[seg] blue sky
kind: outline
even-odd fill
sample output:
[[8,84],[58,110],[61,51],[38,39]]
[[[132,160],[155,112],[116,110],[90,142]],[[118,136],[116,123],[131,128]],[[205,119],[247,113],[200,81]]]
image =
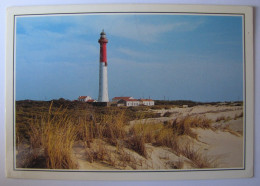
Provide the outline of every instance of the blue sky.
[[26,16],[16,18],[16,99],[48,100],[62,98],[73,100],[82,95],[89,95],[97,100],[98,93],[99,43],[100,32],[104,29],[107,35],[107,41],[109,98],[111,99],[116,96],[132,96],[136,98],[144,98],[178,100],[211,101],[226,101],[243,100],[243,57],[242,16],[203,15],[121,14],[105,14],[101,15],[85,14],[86,15]]

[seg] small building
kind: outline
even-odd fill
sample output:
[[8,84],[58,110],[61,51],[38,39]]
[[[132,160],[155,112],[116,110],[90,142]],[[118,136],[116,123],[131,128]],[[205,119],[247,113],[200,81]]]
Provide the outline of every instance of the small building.
[[118,106],[138,106],[142,105],[149,106],[153,106],[154,104],[154,100],[150,99],[135,99],[132,97],[114,97],[112,100],[113,104],[116,104]]
[[125,106],[139,106],[140,105],[140,101],[136,99],[122,99],[117,102],[119,106],[123,104]]
[[133,97],[132,97],[114,97],[112,100],[113,103],[119,103],[117,102],[121,100],[134,99]]
[[90,103],[96,102],[97,101],[93,99],[89,96],[79,96],[78,99],[78,101]]
[[154,106],[154,100],[150,99],[140,99],[140,105],[153,106]]

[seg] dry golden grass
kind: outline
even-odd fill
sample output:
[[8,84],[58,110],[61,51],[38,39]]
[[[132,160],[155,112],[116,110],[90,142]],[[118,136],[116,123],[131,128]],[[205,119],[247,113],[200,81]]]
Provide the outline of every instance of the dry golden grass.
[[147,154],[145,148],[145,143],[152,143],[153,145],[160,146],[166,146],[172,148],[177,154],[179,151],[177,141],[177,134],[173,133],[172,129],[165,125],[161,123],[157,123],[153,124],[147,123],[144,124],[142,123],[138,124],[135,124],[130,130],[131,138],[130,136],[129,143],[131,144],[131,148],[140,154],[145,156],[147,158]]
[[167,122],[163,124],[161,123],[152,124],[146,123],[135,124],[130,130],[130,134],[132,134],[131,142],[133,150],[137,151],[139,154],[144,155],[145,151],[144,143],[151,143],[157,146],[163,146],[170,147],[178,156],[180,153],[180,147],[178,143],[178,136],[187,135],[193,138],[197,139],[197,134],[192,131],[192,128],[198,128],[208,129],[208,128],[212,129],[211,125],[212,121],[204,117],[194,117],[188,116],[183,118],[179,118],[171,122]]
[[100,124],[100,130],[101,136],[107,140],[110,144],[115,145],[119,142],[118,141],[122,140],[125,138],[126,134],[124,127],[125,127],[126,123],[125,111],[114,112],[112,111],[108,113],[104,115],[103,114]]
[[197,134],[192,131],[191,129],[194,128],[213,129],[212,128],[211,124],[212,122],[213,121],[205,117],[199,116],[191,117],[193,116],[185,116],[187,117],[177,119],[172,122],[171,126],[173,129],[174,133],[175,133],[178,135],[187,135],[193,138],[197,139]]
[[79,118],[77,123],[74,122],[74,126],[77,131],[76,132],[76,140],[82,140],[85,144],[86,146],[90,148],[90,145],[92,141],[93,143],[93,139],[99,135],[98,132],[98,128],[94,119],[87,119],[87,117],[85,114],[83,117]]
[[[180,135],[187,135],[197,140],[197,134],[192,131],[192,128],[212,129],[211,125],[212,121],[204,117],[196,117],[189,116],[177,119],[171,122],[161,123],[138,123],[134,125],[128,130],[126,130],[128,116],[125,109],[108,109],[103,112],[96,112],[94,109],[87,112],[77,111],[69,113],[67,109],[57,108],[53,108],[52,102],[48,111],[30,120],[29,141],[30,147],[32,150],[32,154],[35,167],[37,167],[37,159],[45,160],[45,168],[54,169],[75,169],[79,166],[73,161],[72,154],[73,145],[75,141],[82,141],[85,145],[86,158],[90,163],[97,162],[104,163],[116,168],[123,168],[129,166],[135,170],[137,167],[137,160],[128,152],[133,150],[148,160],[149,156],[145,143],[150,143],[155,146],[162,146],[169,147],[177,155],[183,155],[191,160],[197,167],[201,168],[213,166],[207,158],[194,151],[189,147],[182,149],[178,141]],[[183,162],[175,162],[172,168],[183,168]],[[138,117],[142,119],[142,112]],[[142,166],[142,161],[138,167]],[[112,147],[117,150],[111,150]],[[110,145],[110,149],[106,146]]]
[[128,147],[133,150],[140,154],[141,155],[145,157],[147,157],[147,151],[145,147],[145,138],[143,134],[144,133],[139,133],[135,130],[134,129],[132,135],[128,138],[126,142],[127,142],[127,147]]
[[192,161],[194,167],[199,168],[216,168],[218,163],[216,159],[211,159],[208,157],[199,152],[199,150],[193,150],[195,149],[191,146],[192,145],[186,144],[184,148],[181,149],[181,154],[183,155]]
[[229,132],[229,133],[238,137],[239,137],[243,134],[238,132],[237,132],[231,129],[229,124],[225,126],[225,127],[221,130],[225,132]]
[[108,146],[108,143],[102,140],[98,139],[97,139],[93,141],[93,147],[91,148],[87,148],[87,146],[85,150],[86,152],[86,156],[87,160],[91,163],[98,163],[107,165],[117,169],[124,169],[127,167],[131,167],[131,168],[136,170],[137,166],[141,166],[140,163],[135,158],[132,154],[132,152],[127,152],[125,148],[122,147],[124,146],[114,147]]
[[118,158],[116,158],[114,154],[107,146],[106,142],[103,141],[99,139],[98,139],[96,140],[95,141],[95,145],[92,146],[94,147],[88,148],[87,147],[85,148],[86,156],[87,160],[91,163],[95,163],[94,162],[103,164],[114,167],[114,168],[117,167],[118,162]]
[[118,158],[119,162],[118,165],[125,168],[126,167],[128,166],[132,168],[133,169],[137,169],[137,166],[142,166],[142,162],[137,162],[137,161],[134,156],[130,155],[132,154],[125,151],[123,148],[119,150],[118,153]]
[[52,111],[52,103],[49,109],[48,115],[42,116],[41,120],[33,120],[30,126],[31,127],[30,138],[30,143],[33,149],[37,147],[42,148],[44,152],[44,156],[46,160],[46,168],[53,169],[74,169],[78,167],[73,161],[71,157],[71,150],[75,140],[76,135],[76,131],[74,126],[67,114],[65,110],[58,109],[57,111]]
[[155,142],[152,144],[159,146],[165,146],[171,148],[178,156],[180,153],[180,148],[178,142],[178,136],[173,131],[168,128],[164,128],[160,130],[160,131],[156,133],[155,138]]
[[231,120],[232,118],[230,116],[226,116],[228,117],[221,115],[223,116],[218,117],[216,120],[216,122],[218,122],[222,121],[227,122]]

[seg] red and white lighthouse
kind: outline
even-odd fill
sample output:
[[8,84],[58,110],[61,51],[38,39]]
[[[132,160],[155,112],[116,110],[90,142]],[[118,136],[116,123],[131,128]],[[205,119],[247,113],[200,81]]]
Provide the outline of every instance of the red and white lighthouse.
[[109,102],[108,91],[108,87],[107,70],[107,56],[106,45],[108,42],[107,37],[106,39],[106,35],[104,31],[105,30],[103,30],[100,35],[100,39],[98,41],[100,44],[100,58],[99,75],[99,91],[98,102]]

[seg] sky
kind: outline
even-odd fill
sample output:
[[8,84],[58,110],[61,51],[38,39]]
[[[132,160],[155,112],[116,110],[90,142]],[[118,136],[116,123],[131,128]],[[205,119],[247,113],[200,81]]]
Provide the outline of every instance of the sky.
[[108,41],[107,48],[108,72],[108,89],[110,101],[115,96],[131,96],[135,98],[149,98],[157,100],[189,100],[205,102],[218,101],[234,101],[243,99],[243,20],[242,16],[186,14],[144,14],[84,14],[40,16],[16,16],[15,54],[16,94],[16,100],[30,99],[35,100],[48,100],[62,98],[72,100],[84,95],[97,99],[98,95],[99,59],[99,45],[98,41],[102,28],[106,33]]

